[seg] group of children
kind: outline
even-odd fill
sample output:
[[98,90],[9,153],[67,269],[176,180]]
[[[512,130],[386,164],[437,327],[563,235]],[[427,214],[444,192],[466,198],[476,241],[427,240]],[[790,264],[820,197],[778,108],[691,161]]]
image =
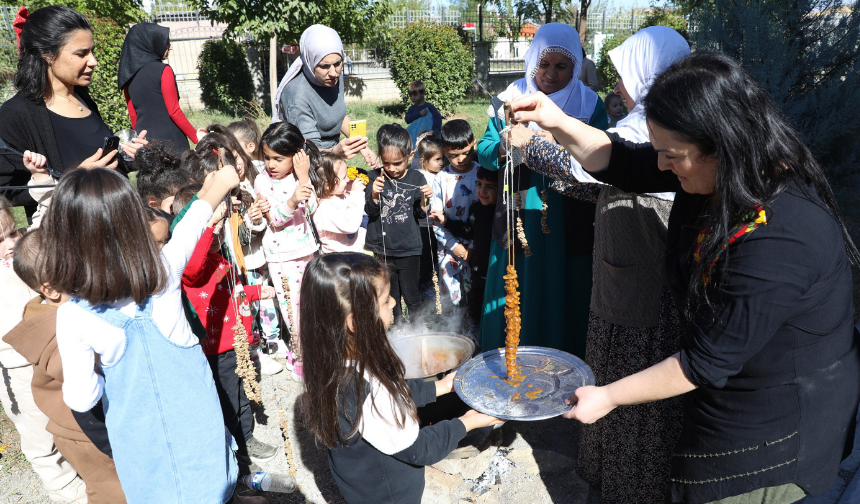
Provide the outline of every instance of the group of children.
[[[252,120],[211,126],[195,148],[178,156],[156,141],[138,151],[137,191],[123,176],[109,170],[70,170],[41,201],[45,218],[19,240],[9,207],[0,205],[4,273],[14,267],[17,303],[8,307],[20,323],[3,338],[33,365],[14,396],[23,398],[30,389],[56,447],[84,482],[89,502],[264,502],[234,495],[238,473],[275,456],[278,449],[255,439],[251,400],[260,401],[252,383],[265,362],[279,364],[265,354],[284,357],[293,378],[306,382],[308,427],[330,450],[331,469],[343,493],[365,502],[418,502],[424,486],[416,467],[442,459],[470,429],[497,424],[498,420],[472,411],[462,418],[419,430],[414,408],[452,390],[453,376],[433,386],[404,380],[402,367],[386,338],[390,323],[403,321],[401,298],[413,322],[433,296],[436,271],[446,311],[469,302],[474,327],[478,322],[497,190],[495,174],[474,162],[476,141],[467,121],[450,120],[435,137],[431,131],[421,135],[416,150],[407,129],[395,124],[381,126],[377,134],[380,166],[367,173],[367,183],[349,173],[345,160],[306,141],[296,126],[279,121],[262,133]],[[34,174],[44,169],[44,157],[25,153],[24,164]],[[33,419],[11,415],[24,439]],[[381,478],[397,480],[385,489],[365,482]],[[381,474],[368,460],[376,458],[385,469]]]

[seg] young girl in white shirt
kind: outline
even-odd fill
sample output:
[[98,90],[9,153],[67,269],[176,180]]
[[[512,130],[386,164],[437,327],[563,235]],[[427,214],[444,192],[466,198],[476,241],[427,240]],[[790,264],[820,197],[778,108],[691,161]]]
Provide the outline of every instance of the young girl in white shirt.
[[365,186],[360,178],[350,181],[348,177],[348,169],[344,158],[325,151],[316,166],[310,169],[310,178],[319,201],[318,206],[312,217],[320,239],[322,252],[361,252],[364,246],[365,230],[361,225],[364,216]]

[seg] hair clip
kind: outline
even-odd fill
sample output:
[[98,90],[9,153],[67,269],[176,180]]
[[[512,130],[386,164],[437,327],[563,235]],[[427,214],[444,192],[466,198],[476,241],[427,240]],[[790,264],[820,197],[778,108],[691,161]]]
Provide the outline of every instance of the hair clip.
[[18,50],[20,56],[20,35],[22,31],[24,25],[29,16],[29,12],[25,6],[21,6],[19,9],[13,22],[13,28],[16,35],[16,39]]

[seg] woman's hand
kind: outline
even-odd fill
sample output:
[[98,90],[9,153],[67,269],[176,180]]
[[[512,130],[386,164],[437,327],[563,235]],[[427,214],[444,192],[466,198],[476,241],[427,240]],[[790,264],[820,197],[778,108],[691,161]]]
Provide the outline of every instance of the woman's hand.
[[536,135],[536,132],[527,127],[522,124],[517,124],[511,128],[511,129],[506,135],[508,141],[513,148],[523,149],[532,137]]
[[481,413],[475,410],[470,410],[459,418],[463,423],[467,431],[470,431],[474,429],[497,425],[504,423],[504,420]]
[[307,154],[304,150],[299,150],[293,157],[293,169],[299,181],[305,181],[309,180],[310,162],[309,156]]
[[449,393],[453,391],[453,386],[456,375],[456,371],[450,373],[440,380],[435,382],[436,390],[436,397]]
[[355,136],[357,137],[347,137],[340,141],[332,150],[332,152],[341,156],[347,159],[352,159],[357,154],[364,149],[367,148],[367,138],[365,137]]
[[23,154],[23,163],[26,168],[31,174],[31,178],[35,181],[48,181],[51,177],[46,168],[47,160],[46,156],[27,150]]
[[288,206],[293,210],[295,210],[301,202],[307,201],[313,193],[313,188],[312,183],[308,182],[304,184],[297,187],[292,197],[288,201]]
[[573,394],[564,400],[566,404],[572,405],[572,409],[563,415],[565,418],[578,420],[583,423],[590,424],[595,422],[606,415],[618,406],[611,399],[606,387],[586,386],[582,386],[575,390]]
[[199,142],[204,137],[209,134],[208,128],[202,127],[196,130],[198,141]]
[[536,92],[531,94],[518,97],[512,103],[512,109],[515,113],[515,119],[521,123],[536,122],[542,129],[552,129],[561,126],[561,124],[570,118],[550,99],[543,92]]
[[150,143],[145,138],[147,131],[143,130],[138,137],[135,138],[128,142],[124,142],[122,148],[125,154],[130,157],[134,160],[137,152],[140,148]]
[[443,211],[439,210],[433,210],[429,212],[429,217],[433,220],[437,221],[440,225],[444,226],[447,219]]
[[106,155],[102,156],[103,149],[99,148],[91,157],[87,158],[80,163],[79,168],[87,169],[102,168],[115,169],[118,165],[118,159],[116,159],[117,151],[112,151]]
[[373,169],[381,169],[381,164],[379,158],[370,148],[363,148],[360,152],[365,160],[366,164]]

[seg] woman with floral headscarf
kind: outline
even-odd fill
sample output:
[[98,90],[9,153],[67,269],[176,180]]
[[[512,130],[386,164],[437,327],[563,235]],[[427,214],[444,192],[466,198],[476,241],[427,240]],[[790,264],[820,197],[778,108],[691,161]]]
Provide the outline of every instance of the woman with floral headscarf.
[[[597,202],[592,294],[585,361],[592,367],[598,385],[605,385],[656,364],[679,350],[681,331],[679,318],[661,266],[666,250],[667,225],[675,193],[635,194],[597,183],[561,146],[546,141],[525,127],[517,126],[511,134],[511,144],[522,147],[528,168],[565,183],[567,190],[578,188],[577,194],[589,194],[581,189],[600,187]],[[604,503],[662,503],[668,490],[671,449],[679,437],[681,421],[680,397],[669,400],[617,409],[599,423],[582,426],[577,474],[589,483],[591,491]],[[609,57],[621,77],[616,88],[630,113],[609,131],[631,142],[647,142],[649,137],[642,102],[652,81],[674,62],[691,53],[689,45],[679,33],[669,27],[655,26],[642,29],[609,52]]]
[[118,71],[118,86],[124,93],[132,127],[138,131],[147,130],[149,139],[158,139],[164,141],[173,147],[178,154],[188,149],[188,139],[197,144],[197,133],[180,108],[177,85],[172,68],[163,61],[168,55],[170,49],[169,28],[152,23],[140,23],[130,27],[122,47]]
[[[521,296],[522,330],[520,344],[545,346],[584,356],[590,293],[593,238],[594,204],[567,198],[549,189],[552,180],[520,166],[523,157],[514,152],[514,191],[520,192],[523,206],[517,213],[522,219],[531,256],[526,259],[519,239],[514,243]],[[499,97],[502,101],[511,101],[521,95],[542,91],[569,115],[602,130],[608,126],[606,110],[601,99],[578,79],[582,63],[582,48],[576,30],[567,24],[549,23],[539,28],[525,57],[526,76],[510,85]],[[498,199],[484,300],[480,345],[485,349],[504,347],[504,278],[507,252],[506,203],[501,194]],[[491,106],[488,111],[490,118],[486,132],[477,145],[479,164],[490,170],[503,169],[505,148],[499,133],[505,128],[504,115]],[[542,191],[546,189],[546,222],[549,234],[542,227]],[[505,184],[499,183],[500,192]]]
[[[291,65],[279,85],[273,101],[273,122],[285,121],[297,126],[306,140],[313,141],[321,150],[330,151],[349,159],[361,152],[369,164],[375,166],[376,158],[367,148],[367,137],[349,137],[349,118],[344,100],[344,83],[341,77],[344,59],[343,45],[337,32],[329,27],[317,24],[309,27],[302,34],[299,45],[300,55]],[[347,137],[340,141],[341,134]]]

